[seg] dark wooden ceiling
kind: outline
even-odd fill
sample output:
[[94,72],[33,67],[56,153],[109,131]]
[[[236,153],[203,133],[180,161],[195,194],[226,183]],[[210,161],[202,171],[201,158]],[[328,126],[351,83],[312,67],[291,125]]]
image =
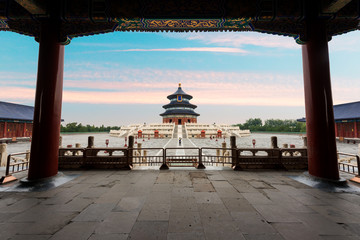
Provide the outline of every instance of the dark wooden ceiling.
[[302,37],[306,36],[306,25],[310,19],[325,21],[328,33],[331,36],[340,34],[359,29],[360,0],[133,0],[129,1],[121,0],[0,0],[0,30],[17,32],[23,34],[38,37],[41,21],[49,21],[60,25],[62,37],[77,37],[115,31],[256,31],[295,37],[298,36]]

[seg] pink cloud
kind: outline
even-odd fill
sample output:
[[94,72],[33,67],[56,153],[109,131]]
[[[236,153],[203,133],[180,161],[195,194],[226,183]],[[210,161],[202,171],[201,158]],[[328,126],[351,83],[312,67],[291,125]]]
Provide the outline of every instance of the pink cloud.
[[[280,74],[249,72],[216,72],[194,71],[143,69],[127,69],[125,70],[115,70],[109,74],[109,70],[99,71],[85,71],[69,72],[65,74],[63,102],[111,104],[164,104],[168,103],[166,96],[176,91],[178,82],[182,82],[182,89],[194,97],[193,103],[199,105],[205,104],[222,105],[237,105],[276,106],[304,106],[303,81],[301,76]],[[1,100],[28,100],[33,101],[35,94],[35,85],[30,85],[26,82],[18,81],[16,86],[7,85],[13,81],[0,81],[0,86],[2,90]],[[337,79],[333,85],[333,94],[335,103],[349,102],[358,100],[359,85],[346,85],[342,82],[349,82],[349,79]]]

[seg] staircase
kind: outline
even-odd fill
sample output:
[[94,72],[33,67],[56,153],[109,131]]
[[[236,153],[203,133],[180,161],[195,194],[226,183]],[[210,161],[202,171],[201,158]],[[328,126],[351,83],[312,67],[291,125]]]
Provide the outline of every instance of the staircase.
[[178,138],[178,125],[175,125],[173,135],[172,137],[174,138]]

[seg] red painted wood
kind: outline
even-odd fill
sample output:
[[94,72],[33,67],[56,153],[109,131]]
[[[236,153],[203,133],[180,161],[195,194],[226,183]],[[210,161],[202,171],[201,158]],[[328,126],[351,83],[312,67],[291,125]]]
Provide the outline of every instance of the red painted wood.
[[5,124],[6,123],[2,122],[0,124],[0,138],[4,138],[5,130]]
[[8,137],[7,136],[7,130],[8,132],[7,126],[7,122],[4,122],[4,138]]
[[354,138],[358,138],[359,137],[358,133],[358,129],[357,124],[358,126],[357,122],[354,122]]
[[34,112],[33,131],[28,179],[33,180],[49,177],[56,175],[58,171],[58,150],[60,131],[62,98],[63,80],[64,50],[64,46],[59,43],[59,31],[56,23],[44,22],[41,25],[37,81]]
[[27,128],[26,127],[26,123],[24,123],[23,130],[23,135],[21,136],[26,137],[26,132]]
[[338,130],[338,123],[335,123],[335,136],[338,137],[339,137]]
[[304,80],[305,98],[306,117],[308,149],[309,173],[314,176],[322,178],[331,179],[335,180],[339,179],[339,173],[337,161],[337,157],[335,137],[335,127],[331,86],[329,61],[328,46],[328,41],[325,24],[319,20],[314,20],[308,23],[308,42],[302,47]]

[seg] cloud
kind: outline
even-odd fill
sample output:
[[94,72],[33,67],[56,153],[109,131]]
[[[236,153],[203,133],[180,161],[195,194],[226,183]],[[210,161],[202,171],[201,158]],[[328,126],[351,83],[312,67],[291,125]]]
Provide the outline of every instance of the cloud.
[[[124,70],[120,69],[110,71],[108,69],[102,71],[98,70],[92,71],[79,71],[67,72],[65,75],[63,101],[71,103],[104,104],[164,104],[168,103],[166,96],[176,91],[178,82],[182,82],[184,91],[194,96],[194,104],[231,105],[282,106],[299,106],[303,104],[303,96],[301,85],[301,81],[296,76],[284,75],[274,75],[270,73],[248,73],[204,71],[161,70],[155,69],[128,69]],[[1,90],[7,94],[1,96],[5,99],[21,99],[34,100],[34,88],[27,88],[23,86],[9,86],[3,85],[0,81]]]
[[337,36],[334,36],[332,40],[329,43],[329,48],[330,52],[349,52],[353,53],[356,52],[360,52],[359,37],[360,39],[360,31],[354,31],[349,33]]
[[245,50],[239,48],[219,47],[189,47],[185,48],[168,48],[148,49],[126,49],[108,50],[98,51],[101,52],[108,52],[106,53],[113,52],[205,52],[226,53],[235,53],[248,54],[249,52]]
[[180,38],[194,41],[198,41],[205,44],[210,45],[224,46],[239,47],[244,47],[247,45],[270,48],[295,49],[299,49],[300,47],[295,41],[292,37],[287,37],[267,34],[252,32],[202,32],[198,33],[164,33],[164,35],[173,38]]
[[[165,104],[169,101],[165,97],[177,90],[177,83],[181,82],[183,90],[194,97],[192,102],[198,105],[209,104],[213,105],[262,106],[304,106],[304,100],[302,75],[296,75],[266,72],[228,72],[206,71],[167,70],[151,69],[118,69],[108,65],[108,68],[79,71],[66,71],[64,79],[64,92],[63,101],[68,103],[105,104]],[[15,79],[10,81],[0,81],[0,86],[2,90],[1,100],[12,101],[26,100],[34,102],[35,90],[35,81],[30,82]],[[336,78],[333,82],[333,89],[334,103],[357,101],[360,90],[360,84],[347,84],[354,79]]]
[[32,80],[36,81],[36,74],[26,73],[16,72],[12,72],[2,71],[0,75],[0,79],[2,82],[3,83],[4,81],[11,82],[9,81],[10,79],[12,83],[13,81],[14,80]]

